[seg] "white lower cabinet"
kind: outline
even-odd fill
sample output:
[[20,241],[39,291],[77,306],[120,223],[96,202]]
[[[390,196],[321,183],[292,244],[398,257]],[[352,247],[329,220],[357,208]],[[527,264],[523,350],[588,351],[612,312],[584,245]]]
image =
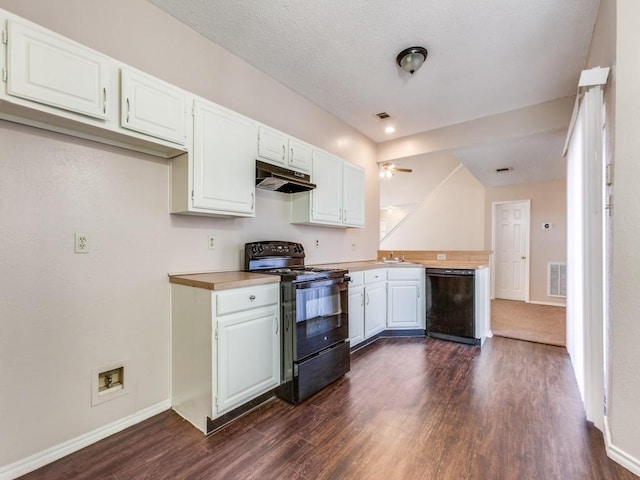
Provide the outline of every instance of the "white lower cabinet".
[[376,269],[349,273],[351,280],[349,286],[349,338],[351,347],[355,346],[367,339],[385,330],[386,326],[386,305],[387,301],[386,282],[386,269]]
[[387,270],[388,291],[387,312],[387,327],[390,329],[425,329],[425,278],[426,270],[423,268],[404,268],[394,267]]
[[349,284],[348,303],[349,333],[350,346],[354,346],[360,343],[365,339],[364,334],[364,276],[363,272],[350,272],[349,276],[351,279]]
[[369,338],[383,331],[386,327],[386,305],[387,301],[386,284],[386,269],[375,269],[362,272],[364,277],[363,314],[364,318],[363,323],[364,340]]
[[210,422],[278,386],[280,382],[280,303],[279,283],[216,291],[175,284],[171,284],[171,333],[172,343],[171,366],[171,399],[173,409],[203,432],[208,433]]
[[219,317],[217,323],[217,395],[214,401],[214,411],[218,414],[224,413],[266,391],[278,385],[280,368],[279,363],[280,353],[278,337],[279,319],[278,310],[271,308],[261,308],[244,313]]

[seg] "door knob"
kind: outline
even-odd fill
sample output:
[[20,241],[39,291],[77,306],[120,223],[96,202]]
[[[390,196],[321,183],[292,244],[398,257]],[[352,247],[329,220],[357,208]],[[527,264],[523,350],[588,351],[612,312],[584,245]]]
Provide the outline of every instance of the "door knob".
[[525,260],[526,258],[526,256],[521,256],[521,259]]

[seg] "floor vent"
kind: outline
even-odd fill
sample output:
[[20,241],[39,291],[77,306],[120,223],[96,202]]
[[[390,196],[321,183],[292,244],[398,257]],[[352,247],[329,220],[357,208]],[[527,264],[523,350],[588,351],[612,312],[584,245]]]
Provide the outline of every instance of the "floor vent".
[[547,295],[551,297],[566,297],[566,264],[557,262],[548,262],[548,290]]

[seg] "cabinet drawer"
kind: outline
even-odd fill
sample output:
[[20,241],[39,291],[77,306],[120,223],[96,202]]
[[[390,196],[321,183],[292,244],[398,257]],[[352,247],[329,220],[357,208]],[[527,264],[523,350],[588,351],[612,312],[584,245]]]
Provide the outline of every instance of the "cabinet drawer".
[[387,279],[391,281],[394,280],[423,280],[425,277],[425,268],[408,268],[395,267],[387,269]]
[[386,269],[375,269],[371,270],[365,270],[364,275],[365,284],[381,281],[386,281]]
[[241,288],[218,293],[217,297],[216,312],[218,316],[226,315],[236,312],[277,304],[279,300],[279,284]]
[[363,285],[364,281],[364,272],[360,271],[356,272],[349,272],[348,276],[350,277],[349,287],[355,287]]

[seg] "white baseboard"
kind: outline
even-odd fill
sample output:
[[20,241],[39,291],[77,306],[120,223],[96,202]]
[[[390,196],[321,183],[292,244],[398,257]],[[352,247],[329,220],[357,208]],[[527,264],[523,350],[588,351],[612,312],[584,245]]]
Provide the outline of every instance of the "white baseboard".
[[103,439],[171,408],[171,403],[169,399],[151,406],[114,422],[82,435],[32,455],[28,457],[3,467],[0,467],[0,480],[10,480],[30,472]]
[[621,465],[636,475],[640,476],[640,460],[628,454],[611,443],[611,437],[608,423],[608,419],[605,415],[604,421],[605,425],[605,430],[604,434],[606,451],[608,456],[613,460]]
[[528,303],[540,305],[553,306],[566,308],[566,305],[562,303],[548,302],[535,301],[531,301]]

